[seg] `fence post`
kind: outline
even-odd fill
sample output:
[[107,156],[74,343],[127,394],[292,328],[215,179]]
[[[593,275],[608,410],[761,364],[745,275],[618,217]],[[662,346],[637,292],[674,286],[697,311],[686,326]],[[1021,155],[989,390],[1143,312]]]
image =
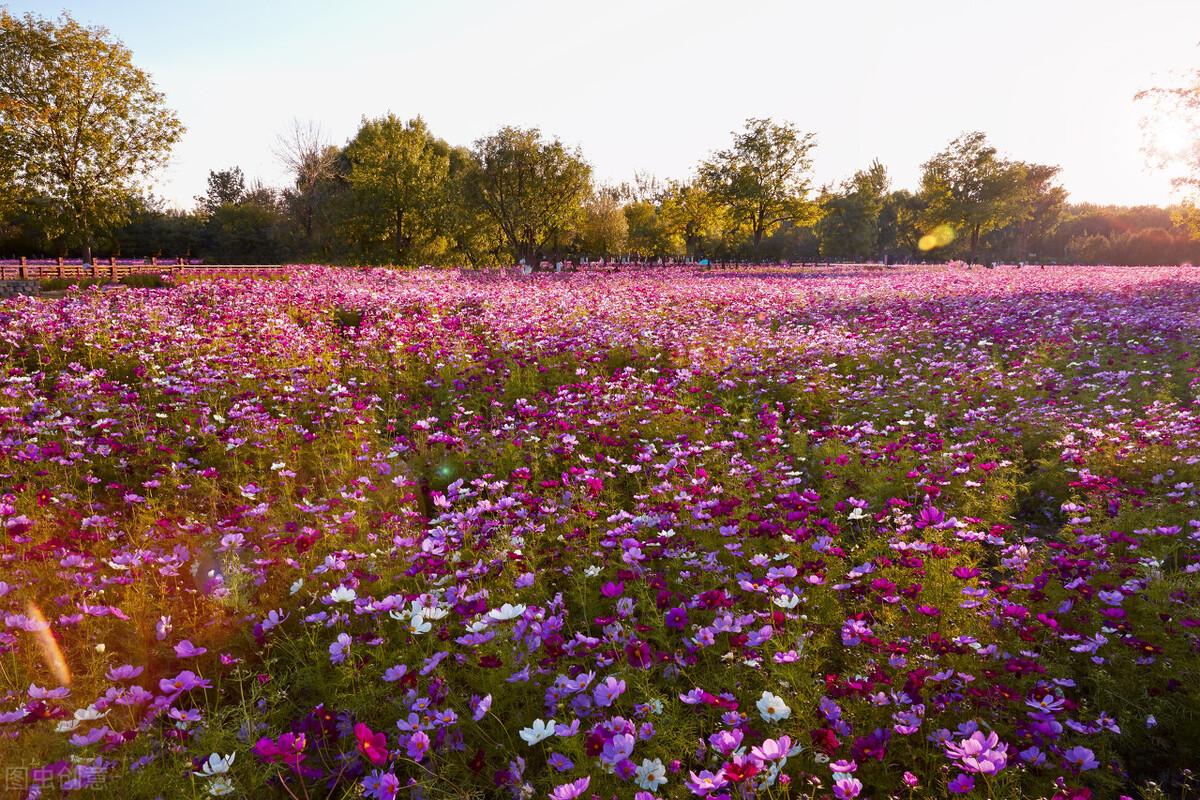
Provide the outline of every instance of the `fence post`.
[[91,263],[91,276],[94,280],[99,278],[99,267],[98,263],[94,259]]
[[118,277],[117,261],[115,257],[110,257],[110,279],[115,283]]
[[157,257],[153,256],[151,256],[150,261],[150,265],[153,267],[157,266]]

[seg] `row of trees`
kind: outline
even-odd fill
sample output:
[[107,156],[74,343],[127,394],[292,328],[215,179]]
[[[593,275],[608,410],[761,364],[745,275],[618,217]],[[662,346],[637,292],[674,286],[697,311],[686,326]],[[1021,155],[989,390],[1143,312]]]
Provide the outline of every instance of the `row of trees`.
[[316,126],[298,124],[278,142],[277,154],[291,176],[290,185],[279,189],[248,182],[237,166],[210,172],[207,191],[190,211],[168,209],[143,192],[143,180],[164,162],[183,127],[126,48],[102,28],[84,27],[65,14],[55,21],[0,12],[0,251],[12,254],[80,254],[189,255],[227,264],[301,259],[382,263],[482,264],[625,253],[648,258],[837,259],[1107,260],[1176,261],[1191,256],[1193,236],[1186,215],[1160,215],[1144,224],[1109,224],[1124,211],[1068,206],[1056,167],[1005,158],[979,132],[964,134],[925,162],[917,191],[893,190],[885,167],[877,160],[837,186],[813,187],[811,158],[816,137],[788,122],[750,118],[727,146],[701,161],[689,179],[662,182],[645,174],[618,186],[598,184],[581,152],[533,129],[505,127],[463,148],[436,137],[420,117],[406,121],[392,114],[362,121],[356,134],[342,146],[328,142]]

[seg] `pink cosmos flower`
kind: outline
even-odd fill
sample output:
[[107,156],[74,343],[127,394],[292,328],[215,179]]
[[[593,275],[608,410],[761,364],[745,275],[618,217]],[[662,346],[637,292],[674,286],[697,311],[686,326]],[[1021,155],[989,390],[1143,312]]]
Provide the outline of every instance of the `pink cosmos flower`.
[[550,800],[574,800],[579,797],[587,790],[590,785],[590,776],[585,776],[572,782],[563,784],[555,787],[549,794]]
[[768,762],[785,758],[791,747],[791,738],[785,735],[775,739],[766,739],[759,745],[751,748],[751,755],[761,762]]
[[1007,765],[1007,745],[999,742],[998,736],[993,731],[985,735],[982,731],[976,731],[967,738],[961,740],[957,743],[947,742],[944,746],[948,756],[959,760],[965,770],[969,772],[993,776]]
[[862,784],[858,779],[852,778],[846,778],[835,781],[833,786],[834,796],[838,800],[850,800],[859,796],[862,790]]

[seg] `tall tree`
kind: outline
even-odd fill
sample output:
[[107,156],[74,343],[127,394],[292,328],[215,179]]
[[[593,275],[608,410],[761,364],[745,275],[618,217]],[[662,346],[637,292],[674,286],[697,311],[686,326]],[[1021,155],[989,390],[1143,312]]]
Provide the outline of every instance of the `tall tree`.
[[702,257],[706,255],[705,242],[719,235],[725,216],[724,210],[715,196],[697,182],[675,182],[669,184],[662,197],[660,213],[666,232],[682,241],[684,254],[693,257]]
[[235,166],[229,169],[219,170],[210,170],[207,180],[207,190],[205,195],[196,198],[199,206],[203,212],[211,214],[223,205],[239,203],[242,199],[246,191],[244,172],[239,167]]
[[582,212],[582,205],[591,193],[591,169],[578,150],[570,150],[557,140],[545,140],[538,129],[505,128],[476,141],[473,150],[479,168],[473,173],[472,196],[479,205],[497,224],[514,256],[531,260],[540,252],[560,240],[577,222]]
[[1172,183],[1176,189],[1194,197],[1200,190],[1200,70],[1195,70],[1180,84],[1143,89],[1134,96],[1136,100],[1149,102],[1154,110],[1142,120],[1145,135],[1143,151],[1154,166],[1172,172]]
[[891,192],[885,199],[880,215],[879,241],[881,250],[887,255],[908,259],[917,257],[920,253],[919,245],[923,234],[925,211],[923,199],[918,195],[904,189]]
[[392,253],[396,263],[407,263],[438,236],[445,203],[445,189],[450,169],[450,147],[432,135],[420,116],[405,123],[392,113],[378,119],[364,120],[358,132],[345,149],[349,165],[348,182],[352,193],[356,219],[365,240],[370,241],[383,236],[390,240]]
[[1035,254],[1030,252],[1035,247],[1040,255],[1045,244],[1058,225],[1065,208],[1067,196],[1066,190],[1054,183],[1061,168],[1053,165],[1018,162],[1012,166],[1020,174],[1020,184],[1012,199],[1015,206],[1012,211],[1013,222],[1005,230],[1003,253],[1016,260],[1023,260]]
[[685,253],[682,238],[669,230],[662,209],[649,200],[640,200],[627,203],[622,209],[628,230],[628,247],[633,253],[645,256],[677,256]]
[[614,191],[596,191],[584,204],[576,244],[579,249],[593,256],[609,256],[623,251],[629,239],[630,229],[626,216]]
[[85,27],[64,12],[55,22],[29,13],[20,18],[0,9],[0,158],[28,193],[53,200],[65,238],[80,246],[84,261],[91,261],[91,249],[97,234],[122,220],[129,209],[128,197],[135,192],[137,181],[162,165],[184,129],[146,73],[132,63],[132,53],[103,27]]
[[947,224],[969,235],[968,257],[972,259],[977,255],[981,236],[1015,221],[1019,212],[1019,200],[1024,190],[1024,174],[1020,166],[1001,158],[996,149],[988,143],[985,134],[979,131],[961,135],[923,165],[921,192],[927,208],[927,222],[930,227]]
[[820,201],[823,216],[817,224],[821,255],[863,260],[876,258],[880,251],[880,218],[888,192],[889,180],[885,168],[877,159],[867,169],[856,172],[854,176],[842,184],[840,191],[824,193]]
[[741,132],[734,132],[733,147],[718,152],[699,166],[700,183],[727,206],[734,222],[749,232],[756,254],[764,236],[786,221],[798,221],[815,218],[815,206],[806,198],[810,187],[811,151],[815,146],[815,134],[801,132],[791,123],[777,123],[769,119],[749,118]]
[[310,250],[314,245],[323,216],[329,213],[329,201],[334,189],[331,185],[340,151],[331,144],[318,124],[294,120],[289,130],[276,139],[275,155],[292,176],[293,186],[285,190],[283,199],[293,216]]
[[456,146],[450,150],[450,169],[446,189],[448,201],[446,205],[445,230],[448,246],[448,255],[460,264],[465,262],[473,266],[495,265],[504,261],[506,247],[504,237],[497,224],[471,196],[479,168],[472,151],[468,147]]

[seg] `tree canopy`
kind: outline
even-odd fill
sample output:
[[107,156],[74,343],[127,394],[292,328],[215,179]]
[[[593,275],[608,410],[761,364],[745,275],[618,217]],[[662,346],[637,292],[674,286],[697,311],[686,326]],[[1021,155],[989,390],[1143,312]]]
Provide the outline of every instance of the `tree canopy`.
[[397,263],[410,262],[414,256],[426,254],[439,235],[447,202],[445,190],[450,168],[450,146],[434,138],[420,117],[404,122],[391,113],[378,119],[364,121],[344,152],[349,165],[347,181],[354,194],[352,216],[357,238],[369,254],[377,242],[388,241]]
[[[236,165],[210,170],[207,188],[191,209],[169,209],[146,189],[146,178],[165,162],[183,127],[128,49],[103,28],[82,26],[67,14],[51,19],[0,10],[0,252],[7,254],[82,254],[181,255],[237,263],[302,259],[325,262],[470,265],[621,255],[645,258],[836,260],[1072,260],[1134,263],[1200,261],[1200,215],[1193,195],[1170,209],[1070,205],[1057,167],[1004,156],[982,132],[963,133],[925,161],[917,190],[892,188],[886,168],[878,160],[814,192],[812,166],[816,137],[787,120],[752,117],[688,174],[668,180],[640,171],[628,181],[597,187],[584,153],[535,128],[503,127],[467,146],[454,146],[436,136],[420,117],[404,120],[392,114],[364,120],[348,142],[332,143],[315,123],[294,122],[275,142],[277,158],[288,174],[287,185],[274,189],[251,179]],[[1150,89],[1138,95],[1161,116],[1149,129],[1184,132],[1174,151],[1150,137],[1155,161],[1176,169],[1179,188],[1200,193],[1200,76],[1199,72],[1177,86]]]
[[4,161],[3,172],[22,186],[25,199],[37,198],[48,227],[58,229],[67,240],[80,246],[87,261],[96,235],[126,218],[127,200],[140,179],[162,165],[184,129],[146,73],[132,63],[132,53],[104,28],[82,26],[65,13],[55,21],[28,14],[20,18],[0,9],[0,159]]
[[591,169],[578,150],[570,150],[559,141],[545,139],[537,128],[525,129],[509,126],[476,141],[473,150],[477,167],[473,173],[471,183],[473,197],[500,229],[511,250],[517,257],[529,260],[562,239],[570,228],[579,220],[582,204],[591,193]]
[[756,251],[763,238],[783,222],[814,218],[815,206],[806,198],[810,188],[811,152],[816,145],[814,133],[802,133],[794,124],[750,117],[741,132],[735,132],[732,147],[718,151],[699,166],[700,183],[727,206],[731,220],[749,232]]

